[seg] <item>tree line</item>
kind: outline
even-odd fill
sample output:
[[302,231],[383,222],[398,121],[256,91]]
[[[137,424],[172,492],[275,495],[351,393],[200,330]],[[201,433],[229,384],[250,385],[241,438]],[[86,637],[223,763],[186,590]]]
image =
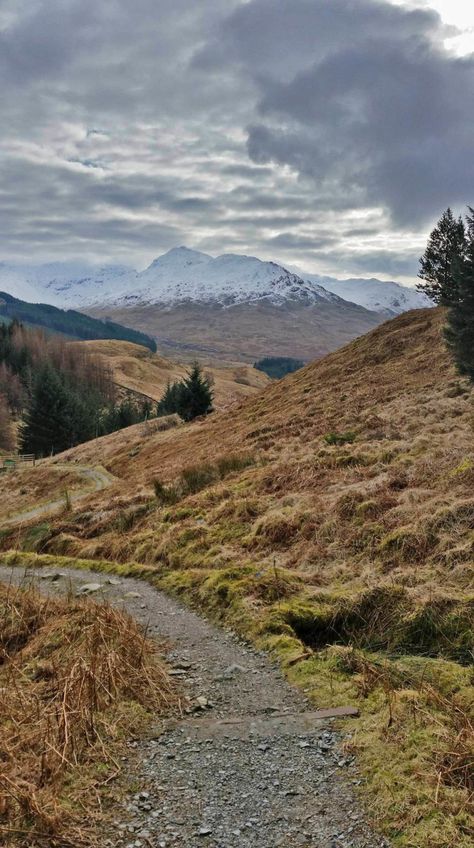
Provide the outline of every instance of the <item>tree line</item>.
[[102,358],[76,345],[70,345],[61,336],[45,334],[42,330],[27,328],[15,319],[9,324],[0,324],[0,450],[19,450],[39,457],[57,453],[89,440],[157,416],[177,414],[186,422],[212,411],[213,392],[209,378],[205,377],[199,365],[195,362],[182,381],[169,384],[161,400],[156,405],[148,398],[138,399],[130,394],[119,400],[111,371]]
[[60,336],[47,335],[42,330],[28,329],[16,320],[0,326],[0,449],[12,450],[18,447],[21,452],[44,456],[61,451],[100,435],[105,434],[143,419],[148,411],[128,398],[118,401],[111,371],[101,358],[82,348],[70,345]]
[[450,208],[445,211],[430,235],[425,252],[420,260],[419,276],[422,280],[417,287],[431,298],[437,304],[447,307],[447,325],[445,329],[445,337],[448,347],[451,351],[460,374],[468,376],[474,383],[474,208],[469,206],[467,215],[456,218]]
[[132,342],[146,347],[155,353],[157,349],[155,340],[144,333],[115,323],[107,319],[103,320],[94,318],[74,310],[64,310],[48,304],[34,304],[26,302],[0,291],[0,316],[9,321],[14,319],[26,324],[44,328],[55,333],[60,333],[70,338],[81,340],[112,339]]

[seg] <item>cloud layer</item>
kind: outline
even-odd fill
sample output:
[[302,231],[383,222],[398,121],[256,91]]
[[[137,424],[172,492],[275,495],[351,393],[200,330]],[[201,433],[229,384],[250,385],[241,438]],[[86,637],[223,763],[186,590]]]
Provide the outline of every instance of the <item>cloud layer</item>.
[[179,242],[213,252],[244,251],[328,273],[370,273],[407,276],[416,271],[416,261],[431,224],[449,203],[457,209],[474,199],[465,193],[474,183],[474,160],[471,153],[474,128],[474,55],[457,57],[443,48],[446,31],[434,11],[394,6],[383,0],[219,0],[134,0],[6,0],[0,11],[0,85],[2,108],[0,135],[0,224],[4,237],[0,256],[25,259],[76,257],[144,263]]

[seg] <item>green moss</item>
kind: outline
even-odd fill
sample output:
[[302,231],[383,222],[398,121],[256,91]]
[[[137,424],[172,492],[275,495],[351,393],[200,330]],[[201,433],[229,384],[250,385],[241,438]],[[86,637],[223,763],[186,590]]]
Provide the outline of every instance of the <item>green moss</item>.
[[398,554],[405,560],[417,560],[425,556],[436,543],[436,539],[432,532],[428,533],[424,528],[420,527],[416,529],[410,526],[402,526],[388,534],[380,541],[379,552],[383,556]]

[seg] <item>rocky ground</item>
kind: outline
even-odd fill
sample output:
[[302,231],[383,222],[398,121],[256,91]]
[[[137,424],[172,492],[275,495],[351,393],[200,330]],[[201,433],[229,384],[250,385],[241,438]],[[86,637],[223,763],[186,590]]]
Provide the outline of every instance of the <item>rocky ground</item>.
[[[55,593],[69,589],[120,604],[146,626],[149,634],[169,641],[168,659],[173,673],[191,699],[191,710],[165,728],[158,726],[143,741],[130,743],[130,757],[123,766],[130,771],[130,793],[121,799],[113,816],[112,834],[104,835],[104,847],[137,848],[321,848],[385,848],[387,843],[369,828],[355,793],[361,779],[351,758],[343,752],[341,735],[335,730],[332,719],[322,719],[300,693],[289,686],[267,656],[242,643],[235,634],[221,630],[143,582],[82,572],[51,573],[39,570],[27,572],[27,579],[36,579],[42,590]],[[0,568],[0,580],[24,580],[23,569]]]

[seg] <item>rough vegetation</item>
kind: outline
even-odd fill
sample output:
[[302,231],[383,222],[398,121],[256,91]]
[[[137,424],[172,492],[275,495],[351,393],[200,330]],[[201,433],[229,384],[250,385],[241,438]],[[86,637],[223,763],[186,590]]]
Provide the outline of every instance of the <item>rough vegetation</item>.
[[[474,836],[472,766],[474,575],[474,473],[472,392],[468,382],[458,376],[442,340],[443,310],[428,310],[405,314],[345,348],[269,387],[263,395],[240,405],[231,418],[221,413],[204,421],[158,433],[133,428],[62,454],[60,463],[101,463],[121,480],[105,496],[98,494],[67,517],[53,522],[47,540],[38,549],[50,564],[60,555],[74,563],[138,574],[176,593],[270,649],[280,658],[290,679],[302,686],[320,707],[358,700],[362,715],[351,743],[365,769],[372,796],[370,809],[397,846],[408,848],[467,848]],[[223,475],[215,471],[217,462],[233,456],[252,457],[252,463],[234,464]],[[4,550],[20,545],[18,530],[2,539]]]
[[168,713],[177,706],[177,698],[164,668],[157,659],[156,648],[140,632],[131,617],[106,605],[77,599],[45,599],[32,587],[17,588],[0,584],[0,763],[0,839],[3,846],[89,846],[94,844],[94,828],[100,815],[105,788],[120,775],[119,754],[125,740],[140,729],[150,715]]

